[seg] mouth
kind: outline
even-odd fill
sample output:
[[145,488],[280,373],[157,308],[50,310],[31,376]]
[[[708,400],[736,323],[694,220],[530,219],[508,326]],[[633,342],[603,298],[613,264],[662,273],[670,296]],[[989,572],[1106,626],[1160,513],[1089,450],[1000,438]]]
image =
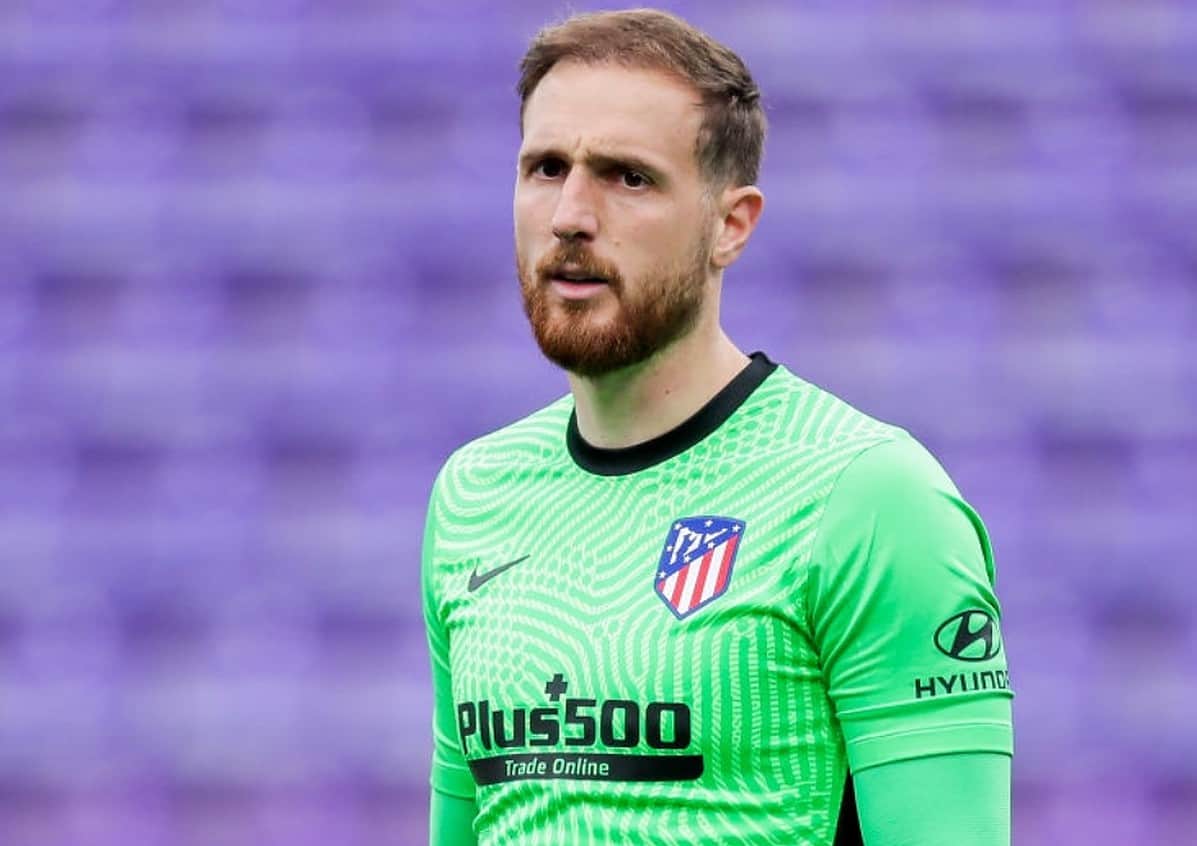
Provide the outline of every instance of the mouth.
[[578,268],[558,267],[552,269],[546,274],[551,287],[556,294],[565,300],[584,300],[597,295],[609,286],[609,279]]
[[581,270],[566,268],[557,268],[550,271],[548,275],[550,280],[555,283],[563,283],[567,285],[603,285],[608,284],[607,278]]

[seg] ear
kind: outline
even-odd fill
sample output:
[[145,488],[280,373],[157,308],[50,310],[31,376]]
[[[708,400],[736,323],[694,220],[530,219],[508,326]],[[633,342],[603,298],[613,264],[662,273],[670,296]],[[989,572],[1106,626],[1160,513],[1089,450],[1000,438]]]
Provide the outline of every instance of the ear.
[[719,200],[719,223],[712,251],[712,263],[721,268],[727,267],[739,257],[759,219],[764,206],[764,196],[756,186],[741,186],[726,188]]

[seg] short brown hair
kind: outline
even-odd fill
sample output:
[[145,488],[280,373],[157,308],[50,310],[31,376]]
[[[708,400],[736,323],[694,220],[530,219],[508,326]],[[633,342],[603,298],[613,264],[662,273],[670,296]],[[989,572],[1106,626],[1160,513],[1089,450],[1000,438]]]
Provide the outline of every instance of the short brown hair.
[[650,8],[621,11],[578,14],[557,25],[545,27],[537,34],[520,64],[519,84],[521,133],[527,101],[543,78],[559,62],[569,60],[589,64],[616,63],[627,67],[658,70],[669,73],[694,86],[701,95],[704,115],[696,141],[696,155],[701,172],[714,184],[751,185],[757,181],[767,125],[758,87],[741,59],[734,52],[675,15]]

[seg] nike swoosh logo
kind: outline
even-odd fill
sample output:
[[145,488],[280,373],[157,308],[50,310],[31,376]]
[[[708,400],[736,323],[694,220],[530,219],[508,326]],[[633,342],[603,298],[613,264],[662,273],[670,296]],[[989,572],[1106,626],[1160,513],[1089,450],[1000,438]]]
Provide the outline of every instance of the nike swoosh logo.
[[473,592],[490,580],[527,559],[531,556],[529,554],[499,566],[480,575],[475,567],[469,578],[468,587],[468,592]]

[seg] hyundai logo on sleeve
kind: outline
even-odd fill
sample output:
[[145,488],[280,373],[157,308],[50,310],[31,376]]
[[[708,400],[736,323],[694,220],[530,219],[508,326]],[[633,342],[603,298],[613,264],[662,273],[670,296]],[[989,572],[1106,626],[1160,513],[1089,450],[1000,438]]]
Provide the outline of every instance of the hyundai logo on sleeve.
[[988,660],[998,655],[1001,650],[1001,639],[997,623],[989,613],[982,610],[970,609],[953,616],[940,625],[935,634],[935,645],[941,652],[949,657],[963,661],[976,662]]

